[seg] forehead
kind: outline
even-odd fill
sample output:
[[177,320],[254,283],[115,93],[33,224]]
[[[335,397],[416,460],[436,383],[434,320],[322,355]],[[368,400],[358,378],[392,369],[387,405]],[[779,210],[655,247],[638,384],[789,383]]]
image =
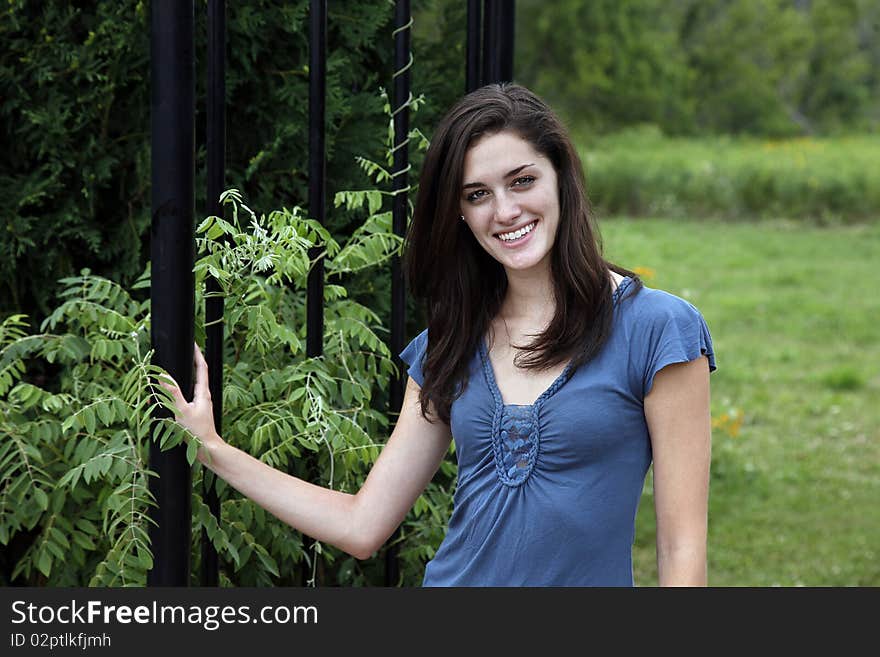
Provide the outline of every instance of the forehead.
[[463,176],[465,184],[474,180],[484,181],[485,178],[502,177],[509,171],[524,164],[549,164],[549,160],[535,149],[529,141],[524,139],[514,132],[505,131],[484,136],[475,141],[468,149],[465,154]]

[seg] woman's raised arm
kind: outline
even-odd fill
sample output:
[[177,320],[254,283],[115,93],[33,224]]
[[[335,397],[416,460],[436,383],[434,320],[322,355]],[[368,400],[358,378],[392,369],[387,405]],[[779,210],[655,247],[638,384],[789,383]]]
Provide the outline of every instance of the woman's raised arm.
[[397,424],[361,489],[354,495],[333,490],[312,484],[276,469],[224,441],[215,431],[206,360],[196,344],[194,356],[196,368],[193,402],[187,402],[176,384],[166,386],[172,393],[178,413],[178,422],[198,436],[202,442],[198,457],[202,463],[244,495],[292,527],[317,540],[331,544],[360,559],[366,559],[378,550],[399,525],[436,472],[451,442],[449,426],[442,422],[430,423],[422,416],[418,400],[419,386],[409,378]]

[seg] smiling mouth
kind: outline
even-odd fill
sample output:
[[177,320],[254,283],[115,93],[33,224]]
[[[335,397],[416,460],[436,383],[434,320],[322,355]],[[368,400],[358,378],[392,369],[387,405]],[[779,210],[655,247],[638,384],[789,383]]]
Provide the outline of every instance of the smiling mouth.
[[521,239],[527,235],[533,230],[539,220],[537,219],[517,230],[506,233],[499,233],[495,235],[495,237],[506,243],[516,242],[517,240]]

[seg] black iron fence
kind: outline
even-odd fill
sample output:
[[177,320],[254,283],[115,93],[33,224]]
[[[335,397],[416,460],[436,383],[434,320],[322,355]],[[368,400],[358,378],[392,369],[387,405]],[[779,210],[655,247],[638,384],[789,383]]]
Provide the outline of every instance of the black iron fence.
[[[194,334],[194,216],[195,132],[194,3],[175,0],[152,0],[151,5],[151,64],[152,188],[151,273],[152,342],[154,361],[174,377],[189,400],[193,397],[192,350]],[[151,479],[151,491],[157,503],[150,516],[155,523],[150,533],[155,565],[148,575],[148,586],[188,586],[190,582],[191,474],[183,446],[162,452],[155,443],[150,452],[150,467],[160,475]],[[469,91],[489,82],[512,80],[514,0],[468,0],[466,87]],[[208,47],[206,92],[207,215],[221,215],[219,199],[224,187],[225,155],[225,77],[226,33],[225,0],[207,0]],[[402,237],[406,231],[410,166],[408,149],[412,20],[409,0],[398,0],[395,4],[393,97],[393,232]],[[325,95],[327,0],[310,1],[309,44],[309,217],[325,223]],[[215,280],[208,278],[206,301],[206,349],[216,426],[222,428],[222,358],[224,302]],[[307,357],[317,357],[323,353],[323,261],[318,258],[309,273],[307,295]],[[400,258],[392,258],[392,306],[390,348],[395,357],[404,347],[406,293]],[[209,540],[203,536],[201,584],[215,587],[218,582],[218,557]],[[398,367],[404,374],[389,381],[391,412],[398,412],[402,404],[406,369]],[[400,573],[394,548],[386,552],[386,585],[396,584]],[[213,514],[220,516],[219,504],[209,472],[205,480],[205,499]]]

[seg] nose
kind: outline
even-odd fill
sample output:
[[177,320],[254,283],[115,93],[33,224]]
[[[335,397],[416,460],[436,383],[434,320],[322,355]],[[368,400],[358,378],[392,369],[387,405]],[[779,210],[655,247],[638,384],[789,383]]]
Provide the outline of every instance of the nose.
[[496,194],[496,203],[495,210],[496,220],[500,223],[509,223],[515,221],[521,214],[521,209],[514,197],[508,193]]

